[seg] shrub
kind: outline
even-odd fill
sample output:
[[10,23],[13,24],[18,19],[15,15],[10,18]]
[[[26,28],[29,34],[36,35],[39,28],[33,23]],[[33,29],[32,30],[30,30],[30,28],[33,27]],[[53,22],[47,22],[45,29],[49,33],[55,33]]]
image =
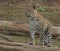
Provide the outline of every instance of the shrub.
[[3,32],[5,35],[9,35],[8,28],[9,27],[5,26],[4,25]]
[[41,7],[37,9],[39,10],[38,11],[42,12],[46,12],[47,10],[47,8]]
[[11,0],[9,1],[13,4],[15,4],[17,0]]

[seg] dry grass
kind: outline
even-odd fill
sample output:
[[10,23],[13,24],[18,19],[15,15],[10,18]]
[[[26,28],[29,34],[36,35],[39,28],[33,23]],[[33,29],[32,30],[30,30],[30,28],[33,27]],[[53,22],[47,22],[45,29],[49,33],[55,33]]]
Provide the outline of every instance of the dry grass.
[[53,7],[52,9],[50,8],[42,7],[37,10],[40,11],[43,16],[50,21],[51,21],[51,24],[52,22],[54,26],[60,26],[60,9],[55,8],[55,12]]

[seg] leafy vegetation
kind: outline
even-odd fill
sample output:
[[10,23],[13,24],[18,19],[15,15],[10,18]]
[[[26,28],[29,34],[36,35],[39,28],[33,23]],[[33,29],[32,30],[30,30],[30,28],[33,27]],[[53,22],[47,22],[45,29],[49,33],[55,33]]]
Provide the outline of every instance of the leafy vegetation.
[[17,0],[11,0],[9,1],[13,4],[15,4]]
[[8,28],[9,27],[5,26],[4,25],[3,34],[8,35],[9,35]]

